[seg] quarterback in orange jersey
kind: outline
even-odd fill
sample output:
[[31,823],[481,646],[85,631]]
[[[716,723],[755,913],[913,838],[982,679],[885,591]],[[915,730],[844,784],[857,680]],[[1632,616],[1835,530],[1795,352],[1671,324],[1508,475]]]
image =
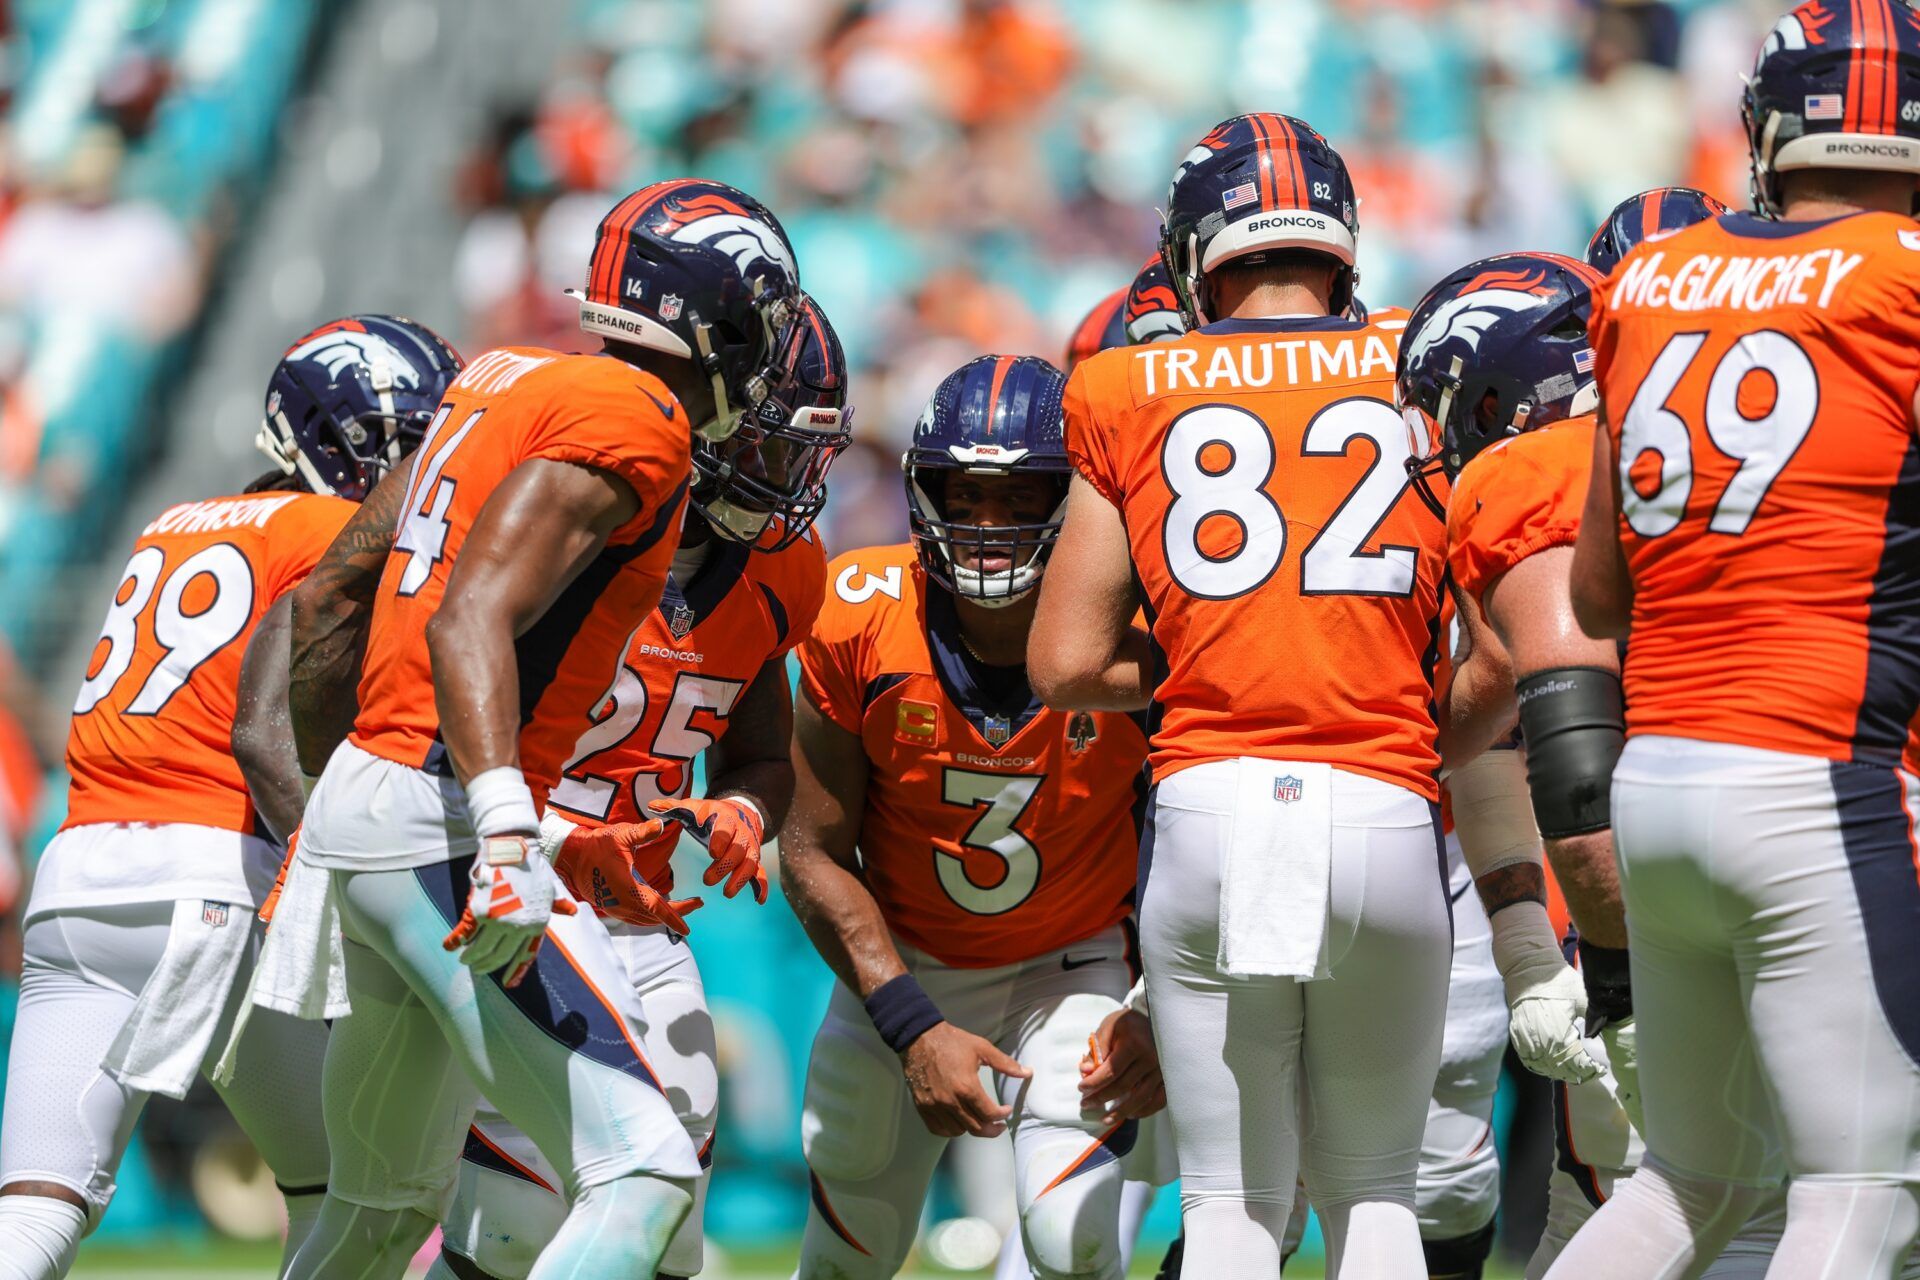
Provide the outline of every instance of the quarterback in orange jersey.
[[[460,360],[434,333],[408,321],[370,314],[334,321],[293,344],[274,371],[267,397],[268,428],[285,427],[273,455],[283,466],[238,495],[180,504],[156,516],[135,544],[75,703],[66,760],[70,781],[67,821],[45,851],[25,918],[25,960],[0,1141],[0,1277],[45,1280],[67,1274],[79,1242],[112,1200],[119,1160],[149,1094],[182,1097],[232,1026],[261,937],[252,916],[271,885],[288,825],[265,797],[257,808],[229,744],[246,639],[320,557],[380,468],[416,440]],[[236,1047],[242,1075],[219,1091],[268,1163],[288,1202],[290,1254],[316,1220],[329,1166],[317,1111],[326,1029],[273,1012],[250,1020]]]
[[[1124,1272],[1118,1229],[1122,1163],[1138,1132],[1128,1101],[1111,1111],[1081,1095],[1079,1064],[1091,1034],[1111,1032],[1132,979],[1130,916],[1146,734],[1130,715],[1052,711],[1035,698],[1024,673],[1026,636],[1066,489],[1058,370],[1036,357],[985,356],[944,379],[916,427],[906,466],[914,544],[852,552],[829,565],[829,594],[812,636],[800,649],[803,696],[795,712],[796,799],[781,837],[784,892],[839,981],[812,1052],[802,1124],[813,1199],[797,1274],[802,1280],[894,1276],[913,1242],[929,1180],[949,1137],[1012,1131],[1026,1260],[1037,1277],[1117,1277]],[[979,1081],[983,1065],[998,1073],[998,1100]]]
[[[785,655],[810,632],[824,593],[827,561],[810,528],[824,503],[826,470],[850,439],[845,358],[825,315],[809,300],[802,300],[803,323],[791,327],[772,387],[753,416],[768,476],[726,468],[716,449],[696,444],[690,506],[662,601],[634,632],[596,723],[582,735],[551,794],[543,821],[544,845],[577,898],[602,913],[628,981],[648,1013],[644,1050],[700,1157],[694,1206],[660,1263],[659,1277],[691,1277],[702,1269],[702,1212],[720,1097],[715,1033],[683,919],[700,901],[664,902],[674,886],[669,860],[684,830],[707,844],[714,857],[704,879],[731,894],[750,883],[762,902],[768,887],[756,864],[764,833],[782,822],[792,793],[792,704]],[[558,1175],[528,1138],[484,1103],[470,1132],[434,1278],[521,1280],[565,1216]],[[695,758],[705,755],[706,799],[691,799]]]
[[[742,426],[765,393],[781,341],[799,317],[798,268],[776,219],[748,195],[714,182],[662,182],[623,199],[602,222],[580,306],[583,327],[607,343],[597,356],[508,347],[478,357],[451,386],[413,463],[398,529],[370,614],[356,723],[314,788],[253,993],[257,1004],[339,1019],[328,1045],[331,1173],[320,1224],[288,1275],[398,1275],[432,1227],[481,1094],[540,1149],[571,1207],[536,1269],[651,1275],[690,1204],[698,1157],[641,1048],[647,1022],[604,929],[561,885],[539,840],[539,808],[598,714],[633,631],[659,603],[679,534],[695,435],[729,447],[726,457],[751,470],[754,434]],[[296,609],[293,653],[307,646]]]
[[[1189,153],[1174,176],[1163,240],[1168,268],[1194,330],[1176,341],[1099,354],[1076,369],[1066,395],[1067,445],[1077,473],[1056,563],[1045,584],[1029,655],[1036,687],[1050,705],[1086,708],[1153,706],[1153,776],[1141,889],[1142,955],[1180,1161],[1189,1273],[1238,1280],[1276,1274],[1300,1173],[1345,1276],[1424,1274],[1414,1202],[1416,1159],[1441,1051],[1450,946],[1445,865],[1439,842],[1433,697],[1444,528],[1408,486],[1409,435],[1391,400],[1399,332],[1343,316],[1352,301],[1355,197],[1343,161],[1320,134],[1291,117],[1252,114],[1222,122]],[[1152,636],[1131,624],[1144,600]]]
[[1625,671],[1627,742],[1614,773],[1614,833],[1629,933],[1648,1156],[1641,1168],[1576,1236],[1549,1274],[1591,1280],[1698,1276],[1758,1203],[1789,1173],[1786,1228],[1767,1275],[1891,1277],[1920,1229],[1920,973],[1912,943],[1920,928],[1920,779],[1901,765],[1920,709],[1920,460],[1913,353],[1920,329],[1920,225],[1907,216],[1920,189],[1920,127],[1899,104],[1920,98],[1920,14],[1889,0],[1804,4],[1782,19],[1764,44],[1745,99],[1757,197],[1773,218],[1731,214],[1640,244],[1613,271],[1591,323],[1605,418],[1574,558],[1573,605],[1590,635],[1629,638]]

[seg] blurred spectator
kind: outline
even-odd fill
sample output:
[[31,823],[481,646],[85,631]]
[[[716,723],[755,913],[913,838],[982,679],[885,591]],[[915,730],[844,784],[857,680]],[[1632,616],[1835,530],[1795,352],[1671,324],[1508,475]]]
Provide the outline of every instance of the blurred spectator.
[[180,223],[156,203],[114,199],[125,147],[119,128],[104,122],[87,126],[46,191],[16,208],[0,233],[0,304],[39,318],[63,312],[111,327],[130,329],[149,341],[163,341],[180,331],[196,312],[199,292],[197,254]]
[[[1676,180],[1684,168],[1689,134],[1684,92],[1676,73],[1649,60],[1649,24],[1639,11],[1648,6],[1610,5],[1593,11],[1578,77],[1547,92],[1543,105],[1552,157],[1590,224],[1626,195]],[[1737,103],[1738,85],[1724,86],[1728,100]]]

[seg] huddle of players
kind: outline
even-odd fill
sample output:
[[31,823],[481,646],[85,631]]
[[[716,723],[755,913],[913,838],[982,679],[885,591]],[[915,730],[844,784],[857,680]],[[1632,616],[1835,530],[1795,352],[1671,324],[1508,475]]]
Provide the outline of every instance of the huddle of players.
[[[1671,190],[1629,200],[1596,235],[1589,261],[1512,253],[1462,267],[1407,313],[1365,311],[1352,294],[1356,197],[1333,147],[1291,117],[1236,116],[1201,139],[1175,173],[1161,258],[1082,327],[1071,379],[1035,357],[982,356],[942,381],[904,459],[914,541],[826,560],[809,529],[849,426],[844,361],[770,211],[720,183],[668,181],[629,195],[602,223],[580,311],[600,356],[505,348],[466,365],[421,325],[368,315],[329,324],[292,346],[270,385],[263,439],[284,470],[246,495],[171,508],[138,541],[74,710],[69,821],[46,853],[27,917],[27,967],[0,1147],[0,1278],[59,1276],[101,1211],[141,1102],[209,1071],[287,1193],[287,1276],[397,1276],[437,1221],[447,1228],[437,1276],[693,1275],[717,1101],[714,1037],[667,858],[683,833],[712,855],[705,883],[766,898],[759,846],[780,830],[783,889],[840,983],[813,1049],[802,1125],[812,1198],[798,1276],[892,1276],[904,1262],[945,1139],[1012,1129],[1023,1242],[1002,1275],[1119,1276],[1147,1183],[1182,1173],[1187,1276],[1276,1276],[1312,1202],[1339,1277],[1478,1276],[1492,1238],[1491,1093],[1506,1022],[1523,1061],[1562,1082],[1552,1223],[1529,1276],[1895,1275],[1913,1238],[1920,1039],[1908,954],[1920,911],[1912,828],[1920,800],[1920,469],[1911,356],[1920,153],[1920,19],[1896,0],[1861,0],[1849,13],[1805,3],[1768,38],[1747,99],[1761,218]],[[1551,922],[1542,840],[1579,940]]]

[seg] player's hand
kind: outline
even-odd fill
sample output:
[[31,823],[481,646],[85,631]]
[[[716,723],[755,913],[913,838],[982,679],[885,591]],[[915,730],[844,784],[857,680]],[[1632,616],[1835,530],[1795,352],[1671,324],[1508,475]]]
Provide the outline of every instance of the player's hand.
[[754,805],[736,796],[716,799],[654,800],[647,807],[664,821],[676,823],[706,848],[712,861],[703,878],[706,885],[713,886],[725,881],[724,896],[730,898],[751,883],[755,900],[764,905],[768,895],[768,880],[760,859],[764,836],[764,818]]
[[535,960],[552,914],[575,915],[576,905],[561,894],[561,883],[535,837],[524,840],[519,863],[490,863],[484,850],[474,859],[470,872],[470,894],[460,920],[442,942],[446,950],[460,950],[462,962],[483,975],[505,970],[504,986],[517,987]]
[[1107,1015],[1089,1038],[1088,1053],[1080,1062],[1081,1079],[1079,1086],[1084,1107],[1121,1119],[1143,1119],[1166,1107],[1166,1094],[1150,1020],[1133,1010],[1120,1008]]
[[1637,1036],[1635,1019],[1630,1018],[1607,1025],[1600,1037],[1607,1051],[1616,1087],[1617,1099],[1636,1132],[1644,1135],[1645,1128],[1637,1065]]
[[1587,1048],[1583,1036],[1587,997],[1580,975],[1565,959],[1543,904],[1527,899],[1497,908],[1490,917],[1494,958],[1503,979],[1510,1015],[1510,1039],[1522,1063],[1536,1074],[1570,1083],[1583,1083],[1599,1076],[1604,1067]]
[[592,904],[600,912],[637,927],[664,926],[676,935],[686,936],[691,929],[685,917],[704,904],[699,897],[673,901],[646,882],[636,867],[637,854],[669,834],[671,826],[659,820],[640,823],[619,823],[598,827],[574,826],[552,847],[555,868],[577,898]]
[[1587,997],[1578,973],[1555,952],[1503,974],[1510,1015],[1510,1038],[1519,1059],[1532,1073],[1577,1085],[1599,1077],[1603,1066],[1588,1052],[1583,1037]]
[[999,1103],[981,1084],[980,1069],[983,1065],[1014,1079],[1029,1079],[1032,1073],[989,1041],[943,1021],[917,1038],[900,1057],[916,1108],[929,1131],[939,1137],[973,1136],[994,1137],[1004,1132],[1013,1108]]

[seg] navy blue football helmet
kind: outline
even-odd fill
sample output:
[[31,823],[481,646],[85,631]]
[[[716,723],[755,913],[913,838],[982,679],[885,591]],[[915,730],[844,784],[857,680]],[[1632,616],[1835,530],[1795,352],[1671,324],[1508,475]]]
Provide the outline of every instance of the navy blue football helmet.
[[[903,460],[912,537],[922,566],[930,579],[960,597],[987,607],[1001,607],[1021,598],[1037,586],[1063,521],[1071,465],[1064,447],[1062,405],[1065,377],[1055,366],[1035,356],[988,355],[970,361],[942,380],[920,417]],[[974,475],[1042,474],[1058,482],[1058,499],[1048,520],[1035,524],[992,526],[956,523],[945,518],[945,480],[957,472]],[[964,566],[955,551],[967,550],[976,561],[990,555],[1009,559],[1006,570],[983,571]]]
[[724,440],[759,406],[781,336],[796,313],[800,291],[799,273],[791,243],[772,212],[748,194],[714,180],[682,179],[655,183],[624,198],[600,223],[586,289],[567,292],[579,301],[581,329],[613,342],[695,361],[712,382],[716,416],[694,428],[708,440]]
[[1188,331],[1178,298],[1163,260],[1156,255],[1144,265],[1128,290],[1123,310],[1125,339],[1128,344],[1142,344],[1177,339]]
[[1597,410],[1598,395],[1587,331],[1593,294],[1604,278],[1583,262],[1558,254],[1525,252],[1499,255],[1471,263],[1451,273],[1421,299],[1406,324],[1396,372],[1396,397],[1417,447],[1410,465],[1420,494],[1437,511],[1443,510],[1429,484],[1436,463],[1452,478],[1477,454],[1500,439]]
[[1749,140],[1755,205],[1765,213],[1778,214],[1780,201],[1779,174],[1796,168],[1865,169],[1920,175],[1920,118],[1908,110],[1920,97],[1920,15],[1904,0],[1808,0],[1780,19],[1764,42],[1743,99],[1743,119]]
[[1226,261],[1274,251],[1306,250],[1331,256],[1339,264],[1330,307],[1334,315],[1346,311],[1358,278],[1354,265],[1358,227],[1356,198],[1345,162],[1322,135],[1297,118],[1271,113],[1257,113],[1224,120],[1196,144],[1179,164],[1170,187],[1162,237],[1162,255],[1190,329],[1215,320],[1205,275]]
[[767,381],[767,390],[752,413],[729,439],[718,443],[696,438],[691,456],[696,478],[689,499],[720,535],[764,551],[779,550],[806,534],[826,502],[826,476],[835,458],[851,443],[852,408],[847,405],[848,374],[841,345],[822,308],[802,294],[796,318],[784,330]]
[[1630,249],[1657,233],[1678,230],[1729,212],[1728,206],[1709,194],[1693,188],[1675,186],[1655,188],[1630,197],[1615,207],[1593,234],[1585,253],[1586,262],[1602,274],[1609,274]]
[[421,443],[438,404],[465,362],[451,346],[427,327],[402,317],[363,313],[335,320],[306,334],[288,349],[271,374],[256,445],[289,476],[296,476],[311,491],[361,501],[385,472]]

